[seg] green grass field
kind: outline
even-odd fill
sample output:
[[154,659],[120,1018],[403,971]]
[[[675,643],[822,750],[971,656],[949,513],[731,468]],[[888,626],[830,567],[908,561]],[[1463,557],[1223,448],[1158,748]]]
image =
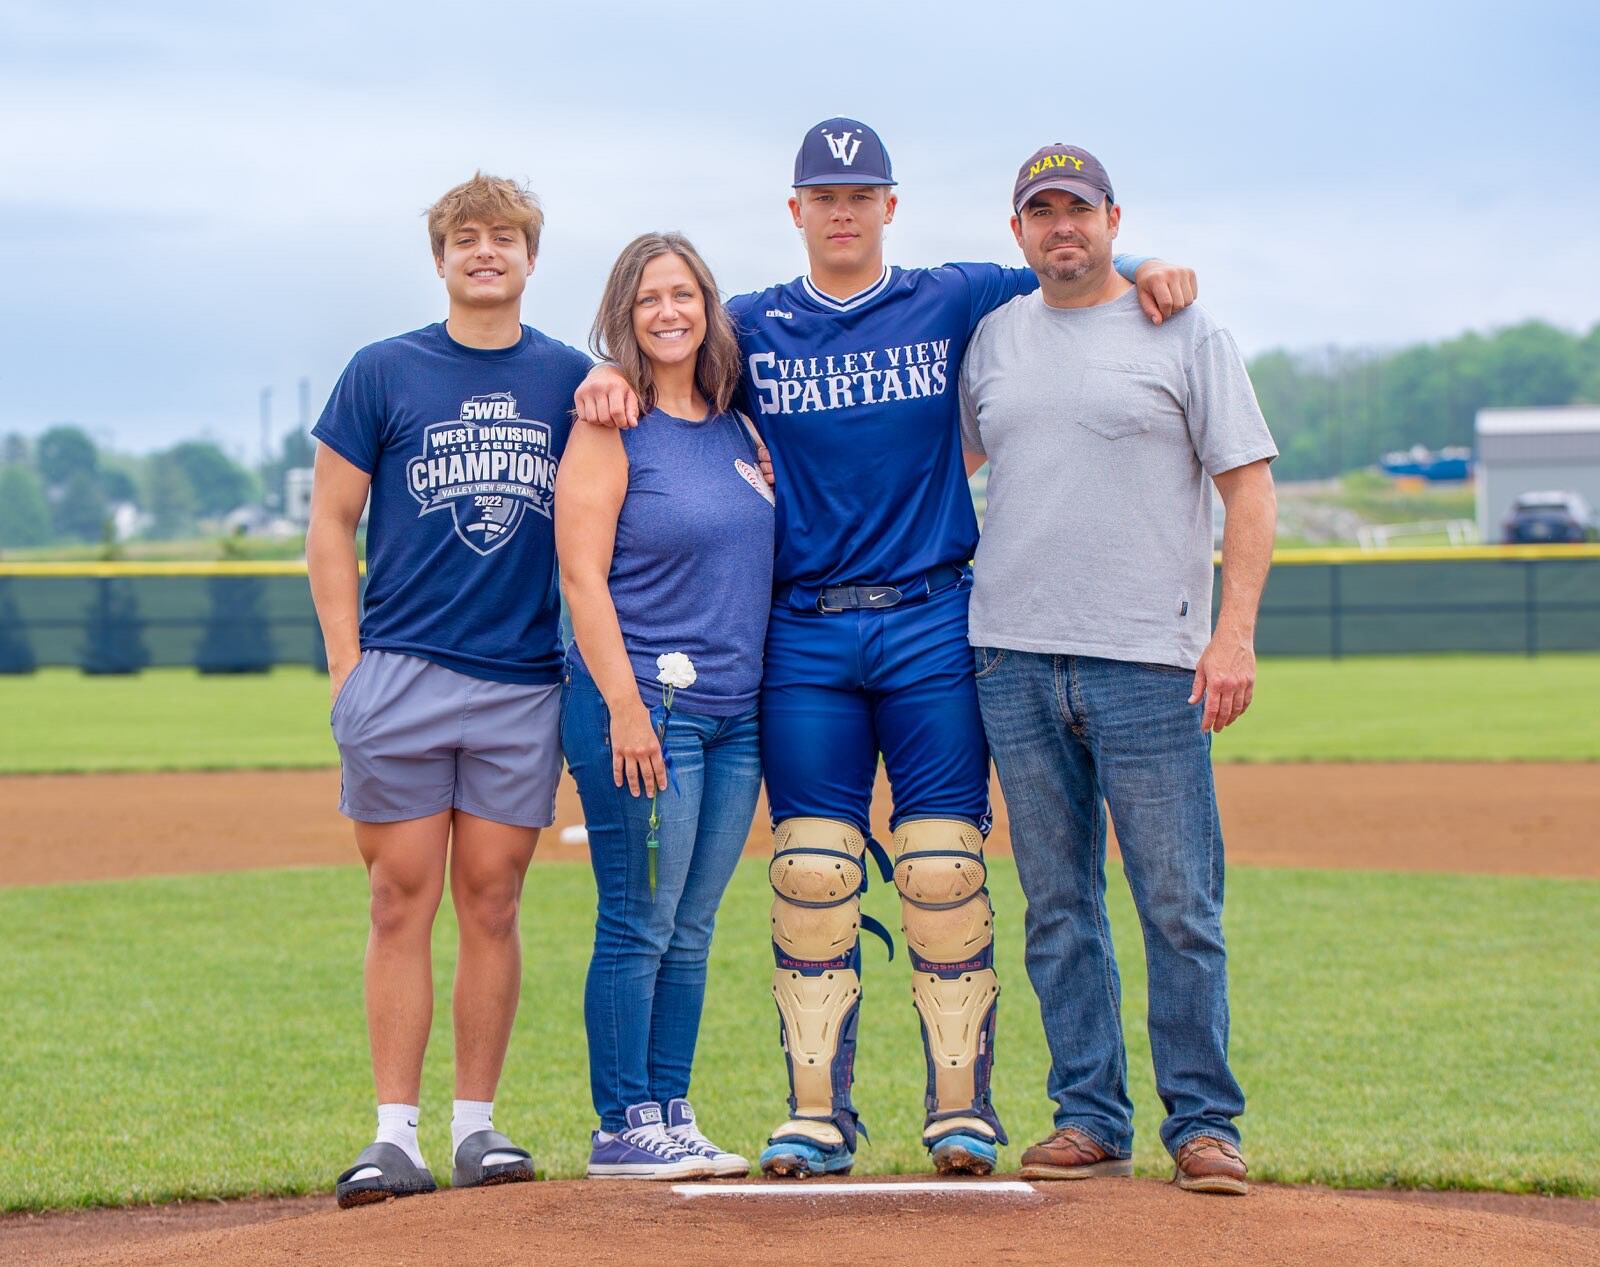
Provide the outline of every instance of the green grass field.
[[[1360,658],[1341,661],[1281,659],[1261,663],[1255,704],[1244,720],[1218,737],[1215,754],[1221,761],[1600,760],[1600,655],[1551,655],[1532,659],[1509,657]],[[132,677],[88,677],[68,669],[0,679],[0,773],[323,766],[337,761],[327,726],[327,679],[303,669],[283,669],[261,676],[206,677],[189,670],[154,670]]]
[[[257,872],[0,892],[0,995],[7,999],[0,1076],[0,1208],[17,1209],[323,1190],[371,1136],[371,1096],[360,988],[365,896],[359,869]],[[1235,1066],[1250,1102],[1242,1125],[1254,1176],[1276,1180],[1590,1194],[1600,1191],[1600,1098],[1594,1059],[1600,1036],[1600,884],[1549,880],[1236,869],[1228,879]],[[496,1122],[533,1149],[551,1177],[580,1174],[590,1125],[580,991],[592,925],[593,887],[587,867],[540,867],[524,908],[528,972]],[[784,1080],[770,995],[765,868],[743,864],[720,918],[694,1093],[704,1123],[718,1139],[753,1153],[780,1118]],[[863,1174],[925,1168],[920,1146],[922,1061],[903,955],[891,965],[868,943],[857,1100],[874,1139],[858,1156]],[[1007,1168],[1050,1124],[1043,1036],[1021,957],[1021,897],[1009,859],[992,863],[1002,993],[995,1099],[1015,1143],[1001,1157]],[[1144,980],[1136,927],[1121,877],[1112,876],[1113,918],[1122,965],[1141,1173],[1167,1174],[1143,1022]],[[436,935],[436,1019],[424,1090],[423,1146],[436,1173],[448,1174],[449,1045],[448,992],[455,936],[447,901]],[[875,886],[866,907],[894,924],[893,893]]]
[[[366,902],[363,874],[353,866],[0,891],[0,1210],[325,1190],[371,1134],[371,1095],[360,980]],[[1234,868],[1228,877],[1235,1064],[1251,1105],[1242,1125],[1254,1175],[1268,1180],[1600,1194],[1600,882]],[[1264,661],[1252,713],[1216,741],[1223,760],[1600,760],[1600,656]],[[165,669],[123,679],[54,671],[0,680],[0,772],[329,766],[327,680],[302,669],[236,678]],[[591,1121],[581,1009],[594,899],[587,867],[539,867],[523,908],[528,975],[497,1123],[531,1146],[551,1177],[580,1174]],[[770,996],[765,869],[744,864],[721,913],[694,1096],[715,1137],[752,1152],[779,1119],[785,1084]],[[874,1140],[859,1156],[862,1173],[920,1170],[922,1056],[902,958],[889,966],[869,941],[857,1098]],[[995,1098],[1015,1142],[1001,1157],[1007,1168],[1050,1124],[1043,1034],[1022,965],[1020,894],[1009,858],[991,863],[1003,994]],[[1112,912],[1122,965],[1141,1173],[1165,1173],[1143,1016],[1143,953],[1124,884],[1112,878]],[[424,1092],[424,1146],[436,1171],[448,1173],[449,1015],[455,926],[446,902],[436,932],[437,1023]],[[892,891],[876,886],[866,908],[897,927]]]

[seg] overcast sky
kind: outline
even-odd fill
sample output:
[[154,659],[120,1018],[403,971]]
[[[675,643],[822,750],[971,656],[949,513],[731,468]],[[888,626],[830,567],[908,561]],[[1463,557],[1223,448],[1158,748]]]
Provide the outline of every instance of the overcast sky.
[[972,258],[1021,263],[1005,221],[1015,168],[1038,145],[1058,140],[1089,147],[1107,165],[1124,208],[1121,246],[1196,266],[1204,300],[1246,348],[1392,345],[1540,317],[1577,329],[1600,319],[1600,5],[1588,4],[1063,4],[720,4],[602,4],[576,17],[564,7],[278,1],[270,5],[0,1],[0,432],[75,421],[115,447],[138,451],[201,434],[254,461],[259,389],[273,387],[277,432],[296,422],[296,379],[310,376],[314,416],[355,348],[444,315],[420,213],[443,190],[479,169],[528,180],[547,206],[547,227],[524,318],[582,347],[609,264],[629,237],[649,229],[683,229],[702,248],[729,294],[800,274],[804,253],[783,205],[800,134],[830,114],[856,115],[883,135],[902,186],[889,261],[906,266]]

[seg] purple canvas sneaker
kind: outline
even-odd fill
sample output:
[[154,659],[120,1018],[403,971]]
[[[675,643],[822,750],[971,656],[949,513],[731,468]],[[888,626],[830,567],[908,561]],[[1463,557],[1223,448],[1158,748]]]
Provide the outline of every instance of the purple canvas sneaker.
[[587,1172],[588,1178],[603,1179],[675,1180],[711,1177],[714,1169],[706,1159],[692,1154],[667,1134],[660,1105],[653,1101],[630,1106],[626,1111],[627,1128],[615,1134],[595,1130]]
[[673,1098],[667,1104],[667,1135],[693,1156],[702,1160],[712,1167],[711,1176],[719,1178],[746,1177],[750,1172],[750,1163],[747,1158],[718,1147],[699,1130],[693,1108],[686,1099]]

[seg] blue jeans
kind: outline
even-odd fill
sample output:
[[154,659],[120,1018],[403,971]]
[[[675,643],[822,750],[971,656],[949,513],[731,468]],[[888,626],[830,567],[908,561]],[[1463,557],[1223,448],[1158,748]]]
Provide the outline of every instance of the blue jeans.
[[751,825],[761,781],[757,710],[727,718],[673,711],[666,735],[677,789],[661,793],[657,887],[651,900],[645,843],[652,800],[613,783],[608,710],[591,677],[569,665],[562,705],[562,744],[583,804],[598,895],[595,942],[586,983],[585,1010],[592,1097],[604,1131],[625,1130],[628,1105],[687,1096],[704,997],[708,955],[718,906],[740,856]]
[[1199,1134],[1239,1142],[1234,1120],[1244,1109],[1244,1096],[1228,1065],[1229,1010],[1222,914],[1225,863],[1210,760],[1210,739],[1200,728],[1201,705],[1188,705],[1193,671],[1081,656],[1051,655],[981,647],[974,650],[983,722],[1009,812],[1014,853],[1026,901],[1026,962],[1040,1004],[1052,1062],[1047,1092],[1057,1105],[1055,1125],[1077,1127],[1118,1157],[1131,1155],[1133,1131],[1120,1012],[1120,984],[1105,902],[1106,806],[1115,822],[1125,870],[1143,932],[1148,972],[1148,1027],[1158,1091],[1167,1113],[1160,1135],[1170,1153]]

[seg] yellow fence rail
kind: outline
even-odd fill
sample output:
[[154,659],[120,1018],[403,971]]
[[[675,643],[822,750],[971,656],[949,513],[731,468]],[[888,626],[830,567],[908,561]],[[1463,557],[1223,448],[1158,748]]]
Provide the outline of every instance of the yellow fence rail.
[[[1581,545],[1449,546],[1367,550],[1355,548],[1299,549],[1274,551],[1273,566],[1447,562],[1518,561],[1567,561],[1600,558],[1600,544]],[[305,560],[251,561],[115,561],[7,562],[0,559],[0,577],[58,577],[105,578],[163,576],[304,576],[307,570]]]
[[[1257,647],[1262,654],[1332,656],[1375,654],[1600,652],[1600,545],[1288,550],[1277,552],[1259,613]],[[92,673],[129,672],[152,666],[191,665],[205,672],[257,671],[281,663],[322,663],[323,650],[303,561],[0,561],[0,673],[28,672],[41,665],[77,665]]]
[[203,577],[226,576],[250,577],[305,576],[308,568],[304,560],[258,561],[83,561],[61,562],[0,562],[0,577],[61,577],[103,579],[131,577]]

